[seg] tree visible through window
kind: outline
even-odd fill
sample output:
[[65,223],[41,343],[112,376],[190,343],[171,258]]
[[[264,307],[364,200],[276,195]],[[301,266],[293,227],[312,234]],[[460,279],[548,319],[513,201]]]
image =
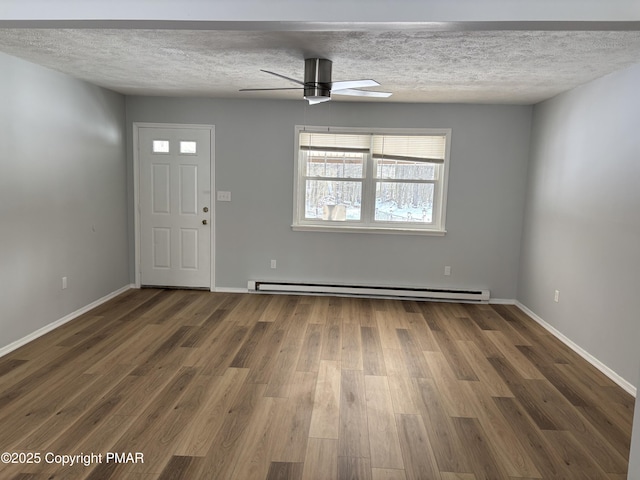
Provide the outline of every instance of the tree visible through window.
[[354,229],[389,231],[394,230],[416,231],[444,233],[444,211],[450,130],[410,130],[366,131],[350,129],[319,127],[296,127],[297,172],[295,180],[296,201],[294,207],[294,227]]

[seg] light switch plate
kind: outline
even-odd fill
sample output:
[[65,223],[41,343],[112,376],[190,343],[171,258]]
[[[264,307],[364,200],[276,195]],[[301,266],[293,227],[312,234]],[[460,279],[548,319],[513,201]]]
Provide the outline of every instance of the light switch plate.
[[227,191],[217,191],[217,197],[216,197],[218,201],[226,202],[230,202],[231,200],[231,192]]

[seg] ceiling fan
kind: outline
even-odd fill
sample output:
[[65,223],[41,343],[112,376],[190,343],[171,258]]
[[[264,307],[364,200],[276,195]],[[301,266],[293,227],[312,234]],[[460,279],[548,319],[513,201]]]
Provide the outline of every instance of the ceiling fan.
[[331,82],[332,63],[330,60],[318,58],[305,59],[304,81],[302,81],[273,72],[265,70],[260,71],[291,81],[302,86],[299,87],[279,88],[258,88],[240,89],[240,91],[261,91],[284,90],[303,90],[304,97],[311,105],[324,102],[331,100],[331,94],[369,97],[384,98],[391,96],[390,92],[384,92],[360,90],[360,88],[379,86],[380,84],[374,80],[363,80],[341,81]]

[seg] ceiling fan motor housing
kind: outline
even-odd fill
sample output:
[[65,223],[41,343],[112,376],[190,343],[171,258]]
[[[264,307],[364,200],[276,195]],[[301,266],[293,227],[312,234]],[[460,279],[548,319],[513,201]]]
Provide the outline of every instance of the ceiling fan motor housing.
[[304,98],[308,100],[330,99],[331,95],[331,85],[332,63],[329,59],[310,58],[305,60],[304,87]]

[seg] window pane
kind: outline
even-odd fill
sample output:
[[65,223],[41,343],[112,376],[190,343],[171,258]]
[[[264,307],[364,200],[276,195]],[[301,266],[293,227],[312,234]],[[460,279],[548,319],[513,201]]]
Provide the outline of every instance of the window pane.
[[376,177],[383,179],[404,179],[427,180],[435,180],[437,175],[438,165],[432,163],[428,163],[411,161],[393,160],[380,159],[376,161],[377,166],[376,171]]
[[194,141],[180,141],[180,153],[183,154],[196,154],[196,142]]
[[341,221],[352,220],[359,221],[361,218],[361,200],[362,182],[314,180],[306,180],[305,203],[305,219],[311,219]]
[[307,169],[306,176],[342,178],[362,178],[364,169],[364,155],[360,153],[342,152],[309,152],[302,155],[306,155],[306,160]]
[[388,182],[378,182],[376,189],[376,197],[375,220],[383,222],[391,222],[432,223],[433,219],[433,207],[434,185],[430,183],[410,183]]
[[153,153],[168,153],[169,151],[169,141],[165,140],[154,140],[152,145]]

